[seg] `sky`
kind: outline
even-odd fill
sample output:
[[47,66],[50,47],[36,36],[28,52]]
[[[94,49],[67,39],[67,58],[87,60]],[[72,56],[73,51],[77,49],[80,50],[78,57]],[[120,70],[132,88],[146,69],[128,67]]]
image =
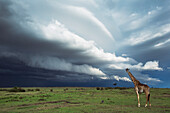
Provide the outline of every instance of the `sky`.
[[117,83],[117,86],[124,87],[132,87],[134,86],[129,76],[124,70],[129,67],[131,73],[142,83],[149,85],[151,87],[166,88],[170,88],[170,59],[170,9],[170,0],[141,0],[143,1],[135,0],[69,0],[38,0],[34,1],[26,0],[0,0],[0,87],[8,87],[19,86],[23,87],[52,86],[65,86],[98,87],[113,87],[113,83]]

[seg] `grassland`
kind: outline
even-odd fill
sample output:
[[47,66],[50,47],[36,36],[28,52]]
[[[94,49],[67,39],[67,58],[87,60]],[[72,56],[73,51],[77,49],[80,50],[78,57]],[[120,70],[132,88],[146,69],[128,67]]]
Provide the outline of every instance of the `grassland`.
[[[137,98],[133,88],[125,89],[107,89],[106,91],[104,87],[103,90],[98,90],[95,88],[66,87],[50,87],[48,88],[23,88],[27,91],[25,92],[16,92],[0,91],[0,113],[16,113],[20,112],[29,113],[37,113],[41,112],[50,113],[58,112],[65,113],[69,112],[76,113],[115,113],[120,112],[139,113],[137,112],[146,113],[153,113],[151,112],[158,113],[156,112],[163,113],[170,112],[170,89],[162,89],[152,88],[151,91],[151,99],[152,107],[148,107],[146,108],[144,107],[146,98],[144,94],[140,95],[141,106],[139,109],[137,106]],[[36,90],[34,89],[40,89],[40,91]],[[3,88],[0,89],[3,90]]]

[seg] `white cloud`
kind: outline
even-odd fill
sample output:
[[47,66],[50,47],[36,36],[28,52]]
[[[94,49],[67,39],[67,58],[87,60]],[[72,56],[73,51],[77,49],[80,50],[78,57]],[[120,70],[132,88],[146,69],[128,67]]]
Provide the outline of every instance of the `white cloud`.
[[160,70],[158,71],[164,70],[160,67],[159,66],[159,62],[157,61],[149,61],[145,63],[147,64],[143,65],[143,63],[139,63],[135,65],[123,63],[115,64],[111,64],[110,63],[109,68],[113,69],[111,68],[116,69],[124,69],[129,68],[130,69],[145,70]]
[[102,79],[111,79],[108,77],[99,77]]
[[[162,14],[165,10],[164,8],[162,13],[162,7],[154,6],[156,7],[152,9],[154,10],[146,9],[147,12],[143,11],[139,12],[131,12],[128,10],[123,10],[125,9],[119,10],[121,9],[110,11],[113,13],[112,16],[116,22],[116,23],[121,30],[122,31],[124,31],[125,35],[123,38],[125,37],[125,41],[124,41],[123,45],[127,45],[127,44],[132,46],[140,44],[153,39],[161,37],[167,34],[168,33],[170,33],[169,28],[170,30],[170,24],[168,23],[161,23],[165,20],[162,21],[158,19],[158,16]],[[158,45],[162,45],[162,43],[155,45],[155,47],[161,47]],[[156,23],[153,21],[158,20]]]
[[71,6],[69,6],[65,8],[69,8],[67,9],[70,10],[74,12],[74,14],[76,14],[80,16],[81,14],[81,17],[87,20],[92,22],[92,24],[96,24],[106,35],[107,33],[107,36],[111,38],[113,40],[114,40],[112,35],[111,34],[102,22],[97,19],[92,13],[85,8],[81,7]]
[[132,82],[129,78],[125,77],[113,76],[114,79],[118,81],[120,80],[130,82]]
[[128,55],[126,54],[122,54],[123,57]]
[[142,69],[147,70],[163,70],[163,69],[159,67],[159,62],[157,61],[150,61],[146,62],[146,63],[142,68]]
[[149,77],[145,80],[148,81],[159,82],[163,82],[162,81],[156,78],[153,78]]
[[133,13],[130,15],[130,19],[129,17],[127,24],[126,22],[126,26],[125,30],[128,31],[137,29],[142,27],[150,21],[148,20],[150,20],[155,16],[160,13],[161,8],[157,8],[157,6],[154,10],[148,11],[148,13],[144,15],[142,14]]
[[109,37],[113,40],[114,40],[112,35],[101,21],[98,20],[91,12],[86,9],[82,7],[69,6],[68,8],[67,6],[68,10],[74,10],[74,13],[78,13],[77,14],[82,16],[84,18],[88,20],[92,21],[92,23],[97,25],[104,33],[108,35],[108,37]]
[[170,42],[170,39],[167,40],[163,42],[157,43],[159,44],[154,45],[154,47],[161,47],[165,45]]
[[[155,78],[151,77],[153,75],[143,74],[139,71],[137,70],[133,70],[132,73],[134,77],[142,83],[145,83],[150,84],[162,82],[159,78]],[[128,74],[127,73],[127,75],[128,75]]]
[[[131,34],[130,39],[128,39],[129,44],[133,46],[133,45],[137,45],[152,39],[157,38],[163,36],[168,33],[170,33],[169,28],[170,30],[170,24],[168,24],[155,28],[149,29],[145,29],[142,31]],[[156,46],[156,47],[161,45],[163,44],[158,44],[154,46]],[[153,27],[155,27],[154,25]],[[167,43],[166,41],[165,43]]]
[[[50,25],[44,26],[43,25],[41,26],[42,32],[43,32],[45,36],[44,38],[51,41],[62,43],[64,46],[65,44],[65,48],[70,49],[82,50],[81,54],[84,56],[86,56],[97,59],[100,63],[101,61],[104,62],[125,62],[134,61],[134,60],[128,57],[125,58],[120,56],[116,56],[115,53],[111,54],[113,53],[104,52],[104,50],[102,49],[97,48],[94,42],[95,41],[87,41],[81,37],[71,32],[66,28],[65,29],[64,25],[57,21],[54,21],[49,24]],[[91,62],[93,62],[92,60]]]
[[[69,4],[64,2],[63,4],[57,1],[53,1],[52,3],[51,1],[51,6],[49,6],[49,8],[52,7],[54,12],[51,13],[53,13],[52,17],[55,19],[56,19],[62,23],[71,31],[87,40],[92,40],[96,42],[100,47],[105,48],[109,48],[107,44],[113,42],[114,44],[114,38],[112,35],[112,34],[106,25],[102,20],[103,19],[99,17],[102,15],[96,15],[95,11],[94,10],[90,10],[90,8],[85,5],[81,4],[82,5],[77,4],[77,5],[71,3]],[[94,5],[90,7],[93,9],[95,9]]]
[[114,75],[110,77],[99,77],[102,79],[114,79],[118,81],[120,80],[130,82],[132,82],[129,78],[125,77],[120,77],[116,75]]
[[57,21],[53,21],[55,22],[51,22],[49,25],[41,27],[46,39],[48,40],[60,42],[61,44],[65,45],[65,48],[70,49],[82,50],[81,51],[81,55],[83,56],[87,56],[92,59],[96,59],[94,60],[90,60],[90,59],[83,63],[89,63],[89,60],[92,64],[95,63],[97,59],[97,62],[105,62],[105,64],[110,64],[109,67],[109,68],[122,69],[128,68],[142,70],[161,70],[163,69],[159,67],[158,62],[159,61],[149,61],[144,65],[141,63],[139,63],[135,65],[129,64],[136,61],[131,58],[127,57],[126,58],[121,56],[116,56],[115,53],[111,54],[113,53],[104,52],[104,50],[102,49],[97,48],[94,42],[92,41],[87,41],[81,37],[69,31],[64,25]]

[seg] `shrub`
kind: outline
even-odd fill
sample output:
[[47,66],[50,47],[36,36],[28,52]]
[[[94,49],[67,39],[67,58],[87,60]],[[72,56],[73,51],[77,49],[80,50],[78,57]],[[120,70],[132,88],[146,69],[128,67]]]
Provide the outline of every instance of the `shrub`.
[[20,87],[14,87],[14,88],[7,90],[10,92],[25,92],[25,89],[23,89]]
[[100,90],[104,90],[104,88],[102,86]]
[[27,89],[27,91],[34,91],[34,89]]
[[36,88],[35,91],[40,91],[40,89]]
[[68,89],[69,88],[65,88],[64,91],[67,91]]
[[113,83],[114,86],[118,85],[116,84],[118,83]]
[[98,87],[95,88],[98,90],[100,90],[100,88]]
[[53,92],[53,89],[50,89],[51,92]]

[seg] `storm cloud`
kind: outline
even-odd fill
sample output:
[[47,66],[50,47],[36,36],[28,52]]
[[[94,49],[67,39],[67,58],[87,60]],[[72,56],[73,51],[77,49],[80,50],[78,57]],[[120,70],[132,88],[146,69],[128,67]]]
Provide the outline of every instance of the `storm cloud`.
[[[29,1],[20,1],[1,0],[0,4],[0,57],[2,59],[9,58],[23,63],[26,67],[31,69],[30,72],[34,69],[44,69],[49,73],[55,71],[56,76],[48,74],[50,76],[44,76],[40,72],[38,77],[33,74],[28,76],[32,78],[41,78],[45,80],[55,79],[60,81],[69,80],[76,80],[81,81],[86,79],[89,80],[95,79],[100,80],[105,80],[102,78],[106,78],[110,80],[114,80],[131,81],[124,74],[123,72],[116,73],[117,70],[124,71],[125,68],[130,68],[137,71],[142,76],[141,71],[163,71],[164,69],[159,66],[160,60],[161,59],[153,57],[149,59],[139,60],[136,55],[145,54],[151,51],[166,48],[170,40],[166,37],[169,36],[169,25],[167,19],[159,20],[158,15],[163,15],[170,9],[162,9],[162,6],[147,12],[143,18],[137,13],[130,13],[123,16],[124,12],[124,9],[117,13],[117,7],[109,8],[106,2],[102,7],[100,2],[95,1],[82,5],[83,1],[74,4],[69,2],[55,1],[42,1],[41,3],[42,7],[39,6],[40,1],[31,2]],[[109,26],[107,21],[100,16],[99,11],[104,7],[106,8],[101,12],[108,12],[106,18],[112,18],[116,23],[111,23],[114,27]],[[159,78],[151,77],[148,74],[146,80],[144,76],[140,77],[138,73],[137,77],[141,80],[160,82]],[[146,20],[153,20],[158,22],[157,26],[161,26],[152,30],[156,25],[152,22]],[[148,24],[151,26],[145,29],[144,28],[144,24]],[[131,16],[126,21],[122,20],[127,16]],[[149,49],[143,51],[142,47],[148,47]],[[138,50],[135,54],[131,54],[134,50]],[[124,33],[128,37],[123,38]],[[159,13],[161,9],[164,13]],[[118,22],[117,17],[121,17]],[[117,55],[121,53],[127,55]],[[112,27],[115,31],[111,31]],[[114,32],[117,30],[122,32]],[[62,74],[58,74],[61,70]],[[121,4],[116,2],[115,2],[115,4]],[[46,9],[42,8],[46,6]]]

